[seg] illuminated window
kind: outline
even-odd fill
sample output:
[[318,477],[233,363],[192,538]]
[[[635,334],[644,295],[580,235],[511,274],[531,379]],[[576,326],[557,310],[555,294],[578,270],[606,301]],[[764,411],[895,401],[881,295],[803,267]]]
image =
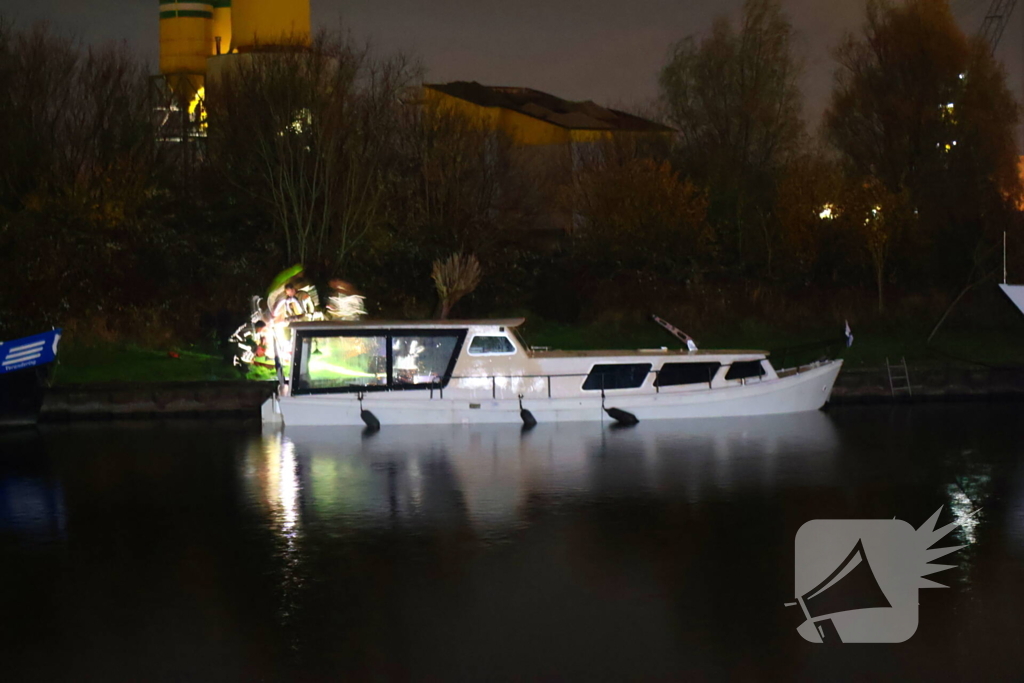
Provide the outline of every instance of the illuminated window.
[[458,345],[459,338],[456,334],[428,335],[417,334],[415,335],[397,335],[392,338],[393,371],[392,378],[394,387],[404,387],[422,385],[440,385],[447,381],[454,354]]
[[443,388],[450,380],[459,352],[465,339],[465,330],[397,330],[351,331],[328,330],[318,334],[300,333],[292,391],[294,395],[321,393]]
[[378,386],[383,387],[387,385],[387,338],[383,336],[330,336],[326,337],[302,337],[300,347],[300,362],[295,393]]

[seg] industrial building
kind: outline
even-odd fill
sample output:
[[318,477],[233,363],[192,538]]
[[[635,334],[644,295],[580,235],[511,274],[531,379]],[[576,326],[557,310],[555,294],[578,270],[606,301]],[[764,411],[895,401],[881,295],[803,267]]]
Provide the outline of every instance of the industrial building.
[[486,86],[475,82],[456,81],[444,84],[424,84],[424,98],[427,102],[450,108],[463,114],[485,127],[508,134],[517,144],[530,146],[555,145],[609,141],[621,136],[652,135],[669,136],[675,129],[620,111],[601,106],[591,101],[573,102],[531,88]]
[[557,237],[571,227],[578,218],[556,200],[556,196],[572,182],[579,166],[586,160],[601,158],[606,151],[606,145],[630,144],[642,141],[667,140],[676,132],[673,128],[618,110],[601,106],[591,101],[571,101],[534,89],[523,87],[486,86],[476,82],[457,81],[443,84],[423,84],[421,103],[427,106],[435,106],[457,113],[481,128],[505,135],[515,145],[517,158],[529,166],[531,175],[543,179],[541,184],[547,197],[540,202],[547,207],[535,218],[533,228]]
[[217,59],[216,70],[223,70],[235,55],[263,51],[276,51],[292,47],[308,45],[310,38],[310,0],[203,0],[197,1],[159,0],[160,46],[158,89],[162,96],[167,117],[165,124],[165,138],[176,140],[202,135],[204,126],[204,106],[205,90],[212,59]]

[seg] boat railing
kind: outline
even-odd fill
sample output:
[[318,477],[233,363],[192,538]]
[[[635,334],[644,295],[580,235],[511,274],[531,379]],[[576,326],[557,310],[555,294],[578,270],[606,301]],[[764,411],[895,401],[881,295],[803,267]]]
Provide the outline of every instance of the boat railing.
[[[816,367],[825,361],[836,360],[847,347],[847,337],[840,336],[823,340],[772,350],[769,355],[779,377],[790,376]],[[792,362],[796,365],[787,365]]]
[[[453,375],[448,385],[449,389],[490,389],[492,399],[498,399],[499,393],[503,396],[511,389],[510,384],[531,380],[544,380],[540,391],[548,398],[554,398],[556,392],[553,388],[553,380],[578,379],[590,377],[591,373],[565,373],[498,375]],[[653,388],[656,394],[661,393],[662,387],[659,382],[660,369],[651,369],[645,373],[645,380],[637,387],[608,387],[604,385],[607,375],[601,374],[595,375],[601,378],[602,386],[595,393],[622,389],[633,390]],[[782,378],[808,371],[818,367],[828,361],[819,360],[775,372],[777,377]],[[682,387],[694,388],[700,386],[704,390],[715,389],[713,382],[718,373],[714,373],[707,381],[670,385],[671,388]],[[754,376],[725,381],[730,385],[734,386],[733,382],[742,386],[767,380],[765,375]],[[439,398],[444,398],[445,387],[434,387],[430,388],[430,399],[437,393]],[[456,382],[462,383],[467,382],[484,383],[473,387],[460,386],[455,388],[451,385]],[[513,395],[525,398],[524,387],[520,387]],[[654,374],[654,382],[649,386],[646,377]],[[571,393],[573,397],[578,396],[579,387],[575,386]],[[535,395],[534,391],[529,392]]]
[[[509,381],[543,379],[547,398],[553,398],[552,380],[572,378],[585,378],[590,377],[592,373],[558,373],[536,374],[498,375],[471,375],[451,376],[449,386],[456,381],[477,381],[486,380],[490,382],[491,395],[494,400],[498,398],[499,388],[504,394],[505,386],[499,386],[499,380]],[[601,378],[602,385],[598,391],[602,394],[606,391],[621,389],[643,389],[647,383],[647,376],[652,375],[656,376],[653,383],[654,393],[660,393],[661,387],[658,381],[661,369],[651,369],[645,373],[645,380],[638,387],[608,387],[604,385],[608,374],[598,373],[596,376]],[[705,382],[693,383],[671,386],[687,386],[694,387],[700,385],[707,389],[713,388],[714,374]],[[436,388],[439,398],[443,398],[444,388]],[[436,389],[431,388],[431,399]],[[746,384],[746,379],[738,381],[742,384]]]

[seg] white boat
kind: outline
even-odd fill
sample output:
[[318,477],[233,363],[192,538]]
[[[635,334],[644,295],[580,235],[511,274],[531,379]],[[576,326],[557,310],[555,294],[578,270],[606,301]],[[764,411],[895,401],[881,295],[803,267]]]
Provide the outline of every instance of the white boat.
[[1004,293],[1019,310],[1024,314],[1024,285],[1014,285],[1008,284],[1007,277],[1008,273],[1007,262],[1007,236],[1005,232],[1003,234],[1003,282],[999,286]]
[[1017,308],[1024,314],[1024,285],[1011,285],[1004,283],[999,285],[1000,288]]
[[612,351],[554,351],[530,349],[515,332],[523,318],[500,320],[305,322],[292,324],[292,364],[274,396],[262,406],[262,420],[295,426],[364,425],[374,428],[393,425],[490,423],[546,423],[580,421],[616,421],[629,424],[650,419],[699,418],[793,413],[820,409],[827,402],[843,361],[826,360],[799,367],[775,370],[765,351],[644,349]]

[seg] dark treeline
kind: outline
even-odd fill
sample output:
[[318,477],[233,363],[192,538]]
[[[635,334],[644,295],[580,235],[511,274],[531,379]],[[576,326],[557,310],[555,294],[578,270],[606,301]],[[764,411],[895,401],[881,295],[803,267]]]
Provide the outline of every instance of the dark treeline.
[[1014,132],[1019,113],[988,47],[959,31],[944,0],[870,1],[863,26],[835,48],[835,87],[822,123],[801,120],[800,60],[792,27],[776,0],[748,0],[739,23],[720,18],[706,36],[686,38],[674,45],[659,76],[660,96],[652,114],[679,130],[674,136],[620,137],[561,150],[523,148],[504,135],[423,100],[418,65],[401,55],[378,56],[345,40],[323,34],[304,50],[253,55],[207,88],[208,135],[195,156],[183,155],[181,143],[160,141],[161,120],[147,68],[123,49],[86,47],[43,26],[22,28],[0,21],[0,338],[59,324],[86,338],[161,343],[220,336],[244,317],[250,295],[262,292],[274,272],[301,261],[315,282],[343,276],[365,292],[372,315],[424,316],[447,311],[466,289],[438,278],[470,262],[476,290],[456,305],[456,315],[534,314],[567,322],[641,317],[652,307],[706,324],[751,313],[821,320],[906,314],[909,300],[934,322],[954,300],[1000,273],[1004,230],[1015,245],[1021,192]]

